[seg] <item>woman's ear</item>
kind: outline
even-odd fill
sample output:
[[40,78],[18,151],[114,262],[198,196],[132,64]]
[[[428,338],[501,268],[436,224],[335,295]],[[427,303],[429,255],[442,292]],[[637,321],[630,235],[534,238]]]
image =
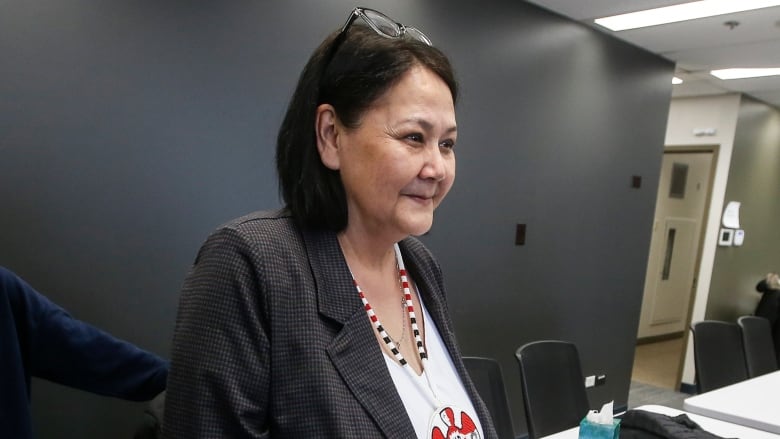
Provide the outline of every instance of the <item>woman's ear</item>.
[[332,170],[338,170],[340,166],[338,146],[338,130],[335,110],[333,106],[329,104],[322,104],[317,107],[316,111],[315,126],[318,151],[322,162],[326,167]]

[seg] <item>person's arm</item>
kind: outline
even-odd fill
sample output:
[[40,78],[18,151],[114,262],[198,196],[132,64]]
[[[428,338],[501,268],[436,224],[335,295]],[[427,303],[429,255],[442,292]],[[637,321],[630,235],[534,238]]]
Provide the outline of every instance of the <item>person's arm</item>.
[[150,400],[165,389],[167,374],[167,362],[155,355],[117,338],[93,326],[72,317],[62,308],[49,300],[20,278],[9,271],[3,270],[3,287],[11,303],[19,337],[19,344],[27,363],[26,367],[31,375],[64,385],[102,395],[137,401]]
[[222,229],[211,236],[201,249],[182,290],[173,342],[172,362],[163,421],[163,437],[174,439],[221,438],[267,438],[270,377],[270,346],[263,317],[265,307],[261,286],[260,271],[252,263],[259,258],[237,232],[230,229]]

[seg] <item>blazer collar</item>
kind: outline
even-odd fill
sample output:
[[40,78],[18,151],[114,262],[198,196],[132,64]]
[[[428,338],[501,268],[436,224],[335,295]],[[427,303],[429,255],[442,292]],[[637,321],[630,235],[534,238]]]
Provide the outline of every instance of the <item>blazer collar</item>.
[[353,284],[350,271],[340,247],[335,233],[327,231],[304,230],[303,236],[307,254],[311,267],[315,283],[319,312],[323,315],[344,325],[358,310],[362,310],[362,305]]
[[[405,414],[405,407],[396,390],[384,360],[383,354],[375,338],[374,329],[366,315],[351,278],[350,272],[334,232],[303,230],[303,236],[315,283],[320,315],[344,325],[328,348],[328,353],[335,367],[355,397],[375,421],[386,437],[415,437],[415,432],[407,416],[398,416],[399,412]],[[421,262],[417,254],[403,240],[399,245],[407,268],[416,285],[429,313],[437,327],[458,371],[477,410],[485,428],[487,413],[476,394],[476,390],[468,379],[449,322],[443,296],[435,274]]]
[[[327,231],[319,231],[305,230],[303,234],[306,250],[311,267],[316,286],[319,310],[321,314],[342,324],[346,323],[358,310],[363,312],[363,308],[351,278],[350,271],[340,247],[335,233]],[[417,285],[428,310],[440,331],[446,329],[440,325],[446,325],[447,320],[445,308],[441,296],[431,293],[436,282],[433,274],[418,267],[418,258],[410,252],[404,240],[399,243],[406,267]],[[446,330],[449,335],[451,329],[447,325]]]
[[352,280],[350,272],[337,240],[335,233],[322,231],[303,231],[303,237],[315,282],[319,310],[320,314],[343,325],[328,348],[328,354],[334,366],[354,396],[366,410],[386,437],[415,437],[415,432],[407,416],[398,416],[407,412],[397,392],[384,360],[382,351],[375,339],[374,329],[366,315]]

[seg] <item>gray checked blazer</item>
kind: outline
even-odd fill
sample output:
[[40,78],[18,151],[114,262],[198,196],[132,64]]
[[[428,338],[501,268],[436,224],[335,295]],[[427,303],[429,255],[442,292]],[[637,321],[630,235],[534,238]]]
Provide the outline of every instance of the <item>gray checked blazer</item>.
[[[170,439],[223,438],[415,438],[415,432],[388,371],[381,350],[359,298],[334,233],[298,229],[286,211],[252,213],[220,227],[205,241],[183,286],[175,330],[164,415],[163,436]],[[409,273],[415,281],[479,416],[486,438],[497,438],[490,416],[465,369],[448,314],[440,268],[426,248],[415,238],[406,238],[400,245]]]

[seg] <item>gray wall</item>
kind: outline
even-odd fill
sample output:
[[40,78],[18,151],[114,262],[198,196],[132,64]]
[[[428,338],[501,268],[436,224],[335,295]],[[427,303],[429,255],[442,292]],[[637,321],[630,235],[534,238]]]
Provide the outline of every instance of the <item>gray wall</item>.
[[[166,357],[169,352],[179,286],[203,238],[219,223],[249,211],[279,206],[273,166],[273,143],[279,123],[298,73],[316,44],[331,30],[341,25],[353,3],[348,1],[226,2],[171,1],[11,0],[3,3],[0,19],[0,166],[0,264],[10,267],[78,317]],[[593,407],[614,398],[617,407],[626,404],[671,86],[672,64],[653,55],[528,4],[514,0],[492,1],[489,7],[470,1],[404,1],[388,4],[364,2],[423,30],[454,60],[464,92],[459,107],[458,179],[425,241],[439,257],[447,276],[452,310],[464,354],[497,357],[503,366],[518,434],[526,431],[514,350],[527,341],[550,338],[569,339],[578,344],[586,373],[607,373],[607,384],[590,392]],[[33,401],[38,437],[121,438],[134,422],[142,406],[105,399],[36,380]],[[515,223],[528,224],[527,245],[513,246]],[[631,175],[643,176],[641,189],[630,188]]]
[[740,247],[717,247],[705,318],[732,321],[741,315],[752,314],[761,295],[755,291],[755,284],[764,277],[767,272],[780,272],[780,202],[780,120],[780,110],[759,101],[743,95],[738,115],[732,156],[724,202],[740,201],[740,225],[745,231],[744,245]]

